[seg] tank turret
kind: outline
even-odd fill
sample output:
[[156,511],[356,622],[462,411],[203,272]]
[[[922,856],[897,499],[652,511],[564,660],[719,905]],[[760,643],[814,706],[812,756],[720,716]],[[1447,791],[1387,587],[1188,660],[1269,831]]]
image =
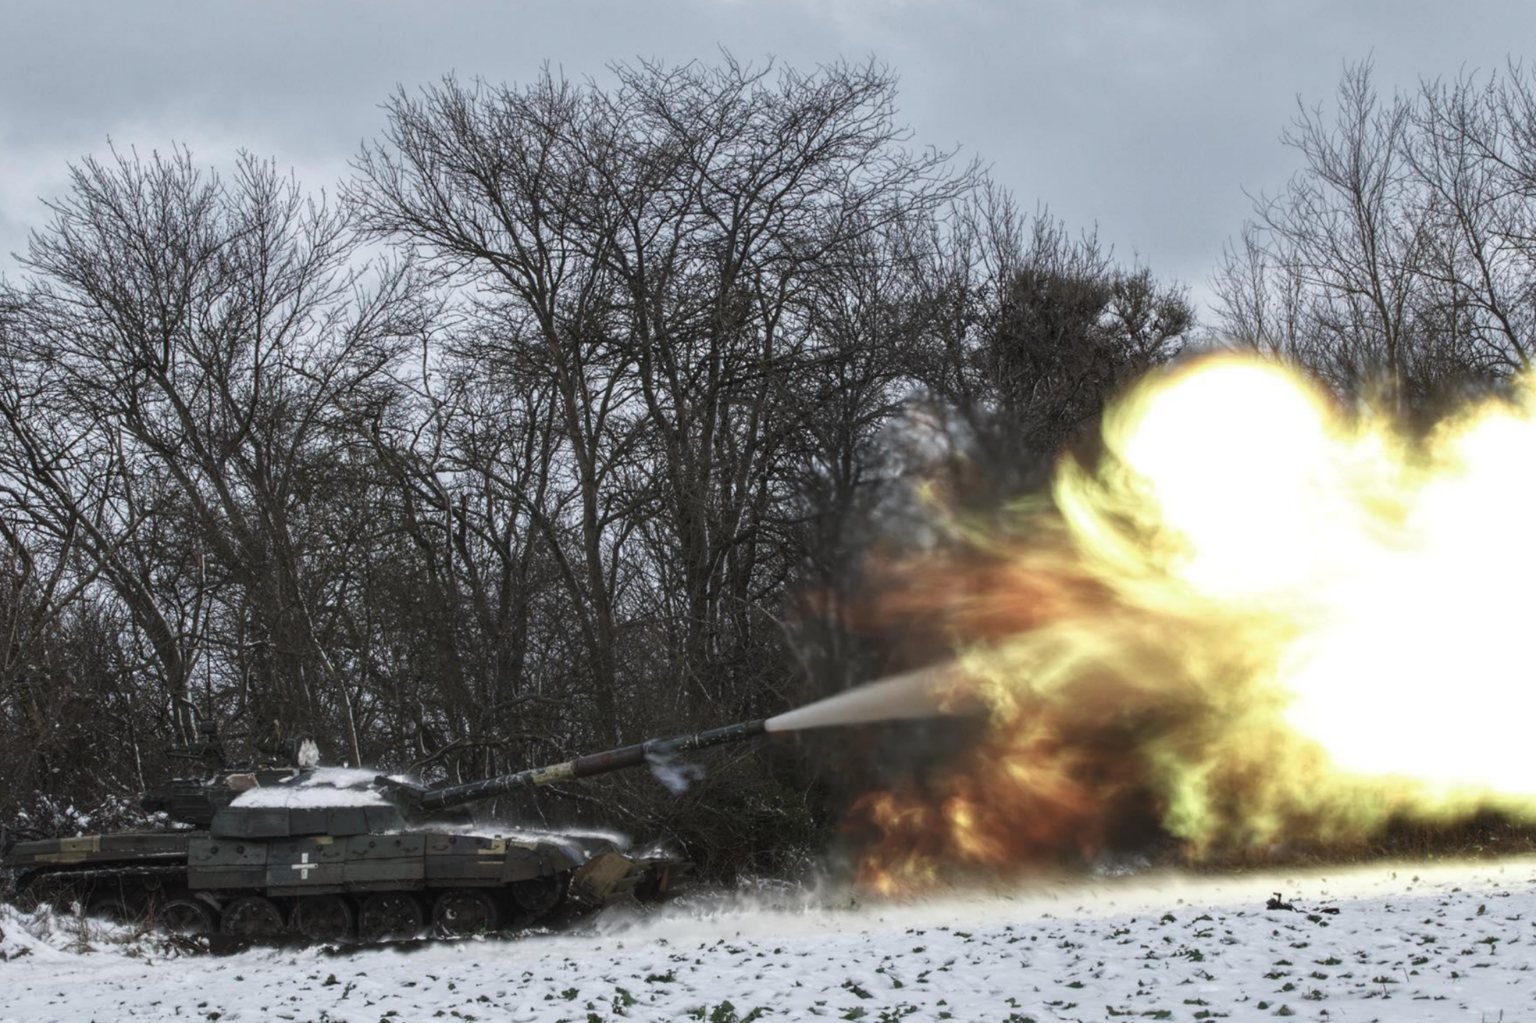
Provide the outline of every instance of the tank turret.
[[230,765],[215,723],[205,720],[199,724],[200,740],[186,746],[169,748],[166,755],[175,760],[195,762],[201,768],[193,775],[174,778],[142,794],[139,803],[146,812],[166,814],[171,821],[203,828],[210,826],[216,814],[243,792],[259,787],[283,784],[316,767],[319,760],[318,747],[311,738],[300,737],[276,743],[272,749],[258,749],[259,759],[247,764]]

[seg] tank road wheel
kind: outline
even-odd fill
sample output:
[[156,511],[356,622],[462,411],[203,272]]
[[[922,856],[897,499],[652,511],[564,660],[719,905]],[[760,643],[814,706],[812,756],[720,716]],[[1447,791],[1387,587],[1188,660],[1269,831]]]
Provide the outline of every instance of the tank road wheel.
[[344,942],[351,934],[354,922],[354,914],[351,906],[345,898],[335,894],[301,897],[294,912],[293,927],[310,942]]
[[358,931],[360,940],[367,942],[414,938],[421,931],[424,922],[421,905],[415,896],[406,892],[381,892],[368,895],[363,899],[358,919]]
[[557,874],[522,880],[513,884],[510,890],[513,901],[533,918],[542,916],[557,907],[565,898],[572,878],[568,871]]
[[284,931],[282,915],[270,899],[259,896],[247,896],[238,899],[225,908],[221,919],[220,930],[223,935],[257,941],[275,939]]
[[100,918],[117,925],[127,925],[140,918],[143,913],[143,903],[128,893],[113,890],[94,893],[87,904],[86,915]]
[[498,912],[494,900],[484,891],[472,889],[460,889],[445,892],[439,895],[434,903],[433,916],[434,932],[440,936],[453,937],[490,933],[496,930],[498,923]]
[[17,874],[14,879],[14,890],[13,903],[25,912],[30,913],[37,908],[41,901],[39,889],[39,880],[36,870]]
[[174,898],[159,907],[155,914],[155,920],[160,928],[172,934],[191,937],[213,933],[216,929],[213,914],[209,906],[194,898]]

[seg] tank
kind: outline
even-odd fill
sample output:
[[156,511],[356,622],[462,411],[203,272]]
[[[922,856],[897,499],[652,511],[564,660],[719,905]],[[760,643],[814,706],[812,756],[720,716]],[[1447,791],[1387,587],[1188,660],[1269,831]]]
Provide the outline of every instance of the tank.
[[259,942],[291,935],[314,941],[385,941],[431,932],[441,936],[467,935],[526,925],[564,906],[595,907],[629,895],[653,899],[675,888],[688,875],[690,864],[674,855],[633,855],[601,835],[529,832],[513,827],[475,827],[464,808],[503,794],[653,763],[664,764],[679,754],[762,735],[764,724],[759,720],[643,743],[465,784],[432,788],[362,770],[320,767],[313,742],[292,743],[275,756],[247,765],[227,765],[215,731],[205,730],[202,742],[171,753],[202,764],[202,770],[143,795],[142,806],[180,825],[163,830],[17,842],[0,854],[0,867],[14,872],[18,890],[41,900],[76,902],[101,915],[151,920],[165,929],[186,935],[215,934]]

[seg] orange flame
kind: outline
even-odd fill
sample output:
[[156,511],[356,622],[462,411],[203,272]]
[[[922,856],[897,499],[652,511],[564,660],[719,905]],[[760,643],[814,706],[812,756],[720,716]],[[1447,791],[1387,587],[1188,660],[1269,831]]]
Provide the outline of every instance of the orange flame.
[[1413,438],[1387,416],[1343,413],[1297,376],[1269,364],[1230,358],[1210,359],[1147,379],[1105,415],[1103,459],[1091,468],[1066,459],[1056,474],[1050,508],[1021,515],[1010,538],[986,537],[896,567],[881,613],[936,617],[956,640],[958,678],[991,709],[990,727],[980,744],[923,784],[868,794],[853,807],[853,824],[874,836],[859,856],[859,879],[872,890],[891,893],[925,885],[949,870],[1008,869],[1085,856],[1159,832],[1177,841],[1187,858],[1266,855],[1279,846],[1337,847],[1367,841],[1394,818],[1442,822],[1488,807],[1536,820],[1536,768],[1524,735],[1533,699],[1526,636],[1536,549],[1511,519],[1536,506],[1536,393],[1524,383],[1513,402],[1486,402],[1444,422],[1426,438]]

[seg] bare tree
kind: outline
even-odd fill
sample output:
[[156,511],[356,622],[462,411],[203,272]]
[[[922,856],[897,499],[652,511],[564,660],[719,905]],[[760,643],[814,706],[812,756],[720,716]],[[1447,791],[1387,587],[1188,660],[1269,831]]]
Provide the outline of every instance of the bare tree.
[[1536,209],[1536,99],[1529,79],[1516,67],[1483,83],[1468,75],[1451,82],[1433,81],[1423,83],[1413,113],[1418,144],[1411,151],[1414,173],[1434,214],[1429,255],[1423,272],[1427,289],[1440,296],[1443,343],[1460,368],[1493,378],[1519,372],[1529,364],[1532,344],[1536,339]]
[[340,468],[330,447],[336,436],[382,401],[381,383],[407,337],[419,328],[420,310],[406,269],[388,268],[370,281],[343,215],[309,199],[267,163],[242,155],[229,182],[198,168],[184,150],[145,161],[127,153],[73,167],[69,195],[50,204],[54,223],[33,235],[25,259],[29,288],[11,359],[44,417],[9,408],[11,436],[26,457],[25,484],[33,495],[47,495],[56,531],[77,530],[89,541],[80,547],[115,587],[152,643],[169,691],[184,705],[210,590],[231,589],[254,631],[238,657],[256,659],[266,683],[267,715],[292,726],[313,720],[325,692],[348,726],[349,754],[360,756],[352,696],[326,651],[317,620],[325,611],[324,580],[316,572],[323,533],[307,512]]
[[1105,401],[1134,375],[1177,354],[1195,325],[1193,311],[1182,289],[1158,282],[1146,267],[1122,268],[1091,232],[1075,237],[1047,210],[1026,218],[1006,193],[991,185],[957,208],[948,222],[913,240],[909,253],[922,287],[927,328],[910,356],[914,377],[957,412],[994,483],[1005,492],[1036,482],[1034,470],[1049,463],[1057,450],[1097,423]]
[[544,623],[565,620],[569,612],[558,578],[571,567],[554,553],[572,544],[566,511],[573,490],[557,477],[554,464],[561,434],[551,382],[504,358],[477,331],[495,331],[495,325],[483,322],[446,344],[436,371],[425,360],[415,385],[416,413],[375,427],[371,437],[400,504],[396,517],[424,574],[419,627],[431,647],[434,682],[414,723],[413,743],[418,760],[435,760],[445,748],[476,754],[474,767],[488,772],[530,756],[526,741],[548,735],[547,722],[529,722],[526,711],[554,703],[541,692],[553,669],[550,644],[536,641]]
[[1427,406],[1444,389],[1505,379],[1527,366],[1535,321],[1531,209],[1536,107],[1528,77],[1517,66],[1500,75],[1424,81],[1415,93],[1379,98],[1368,61],[1345,70],[1332,117],[1319,108],[1304,109],[1284,138],[1306,165],[1281,193],[1255,201],[1256,216],[1228,251],[1215,277],[1221,328],[1233,342],[1297,361],[1346,394],[1386,385],[1400,410]]
[[[500,358],[548,381],[562,435],[556,472],[574,487],[567,518],[579,542],[551,545],[578,616],[600,720],[618,727],[619,645],[636,643],[635,619],[663,622],[664,672],[681,681],[678,712],[714,704],[728,716],[756,648],[756,606],[786,578],[783,554],[768,558],[769,521],[791,494],[788,466],[802,449],[806,387],[845,355],[817,332],[815,281],[859,258],[864,240],[900,219],[931,209],[969,186],[965,175],[951,176],[944,153],[910,154],[893,119],[894,80],[879,65],[834,65],[810,76],[727,61],[720,67],[617,66],[613,89],[576,85],[548,74],[524,89],[447,81],[414,97],[401,93],[390,102],[387,138],[361,153],[353,199],[374,231],[426,249],[438,266],[478,291],[480,308],[518,329],[499,332]],[[553,518],[541,528],[552,541],[559,531]]]

